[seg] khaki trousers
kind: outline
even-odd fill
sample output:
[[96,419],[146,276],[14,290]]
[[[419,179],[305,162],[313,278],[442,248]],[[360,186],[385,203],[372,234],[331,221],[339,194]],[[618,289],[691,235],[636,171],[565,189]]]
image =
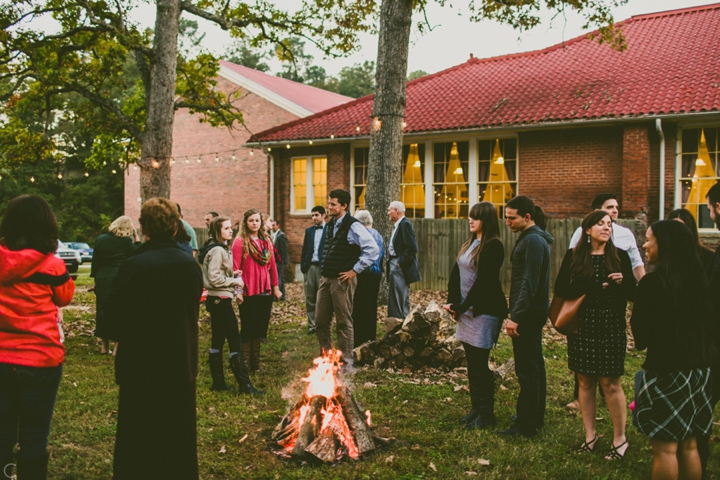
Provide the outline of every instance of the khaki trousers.
[[332,317],[334,312],[336,318],[337,326],[336,325],[338,343],[337,347],[342,353],[343,360],[347,366],[352,366],[353,360],[354,331],[352,318],[354,293],[357,285],[357,278],[348,281],[342,282],[336,278],[329,278],[322,276],[320,282],[317,297],[315,316],[316,332],[320,347],[328,350],[332,348]]

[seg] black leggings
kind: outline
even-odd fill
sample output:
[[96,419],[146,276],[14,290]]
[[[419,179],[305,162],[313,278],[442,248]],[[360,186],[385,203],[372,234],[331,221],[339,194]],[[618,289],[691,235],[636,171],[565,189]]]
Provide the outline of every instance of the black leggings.
[[494,376],[488,365],[490,350],[476,347],[463,342],[462,344],[466,354],[468,373],[468,377],[470,393],[473,404],[473,408],[477,409],[481,406],[478,403],[479,399],[484,398],[492,397],[494,393]]
[[226,339],[227,339],[230,353],[241,352],[241,337],[238,328],[238,324],[232,304],[232,299],[208,296],[206,300],[206,308],[211,317],[211,349],[222,351]]
[[270,295],[254,295],[245,297],[243,302],[238,306],[242,332],[242,337],[248,342],[257,339],[266,339],[273,302],[273,297]]

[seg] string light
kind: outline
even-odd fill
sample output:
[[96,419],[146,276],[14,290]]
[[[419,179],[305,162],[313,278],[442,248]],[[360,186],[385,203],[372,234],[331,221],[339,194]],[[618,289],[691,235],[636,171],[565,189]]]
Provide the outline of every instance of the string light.
[[234,162],[236,160],[236,156],[234,150],[232,156],[233,157],[231,157]]
[[189,164],[190,160],[186,158],[185,163],[188,164]]
[[216,151],[215,161],[218,162],[219,162],[219,157],[217,152]]
[[62,179],[63,178],[62,173],[58,173],[57,177],[58,179]]
[[[153,158],[152,163],[153,168],[159,168],[160,164],[159,163],[155,158],[154,160]],[[114,174],[114,169],[113,172]]]
[[332,139],[334,139],[334,134],[331,134],[330,137]]
[[34,176],[31,176],[30,180],[32,184],[33,183],[35,182]]
[[117,173],[115,169],[114,168],[111,172],[112,174],[116,174]]
[[288,149],[292,148],[291,147],[290,144],[287,144],[286,147]]
[[138,170],[138,167],[135,165],[133,165],[133,169],[136,170]]
[[309,145],[313,145],[313,141],[311,140],[309,140],[308,143]]
[[201,161],[201,157],[198,157],[197,162],[197,163],[201,163],[202,159]]
[[373,127],[375,131],[381,130],[380,129],[382,125],[382,120],[377,116],[375,116],[373,120]]
[[360,132],[361,129],[360,126],[356,126],[356,131],[359,132]]
[[85,172],[84,175],[85,177],[89,177],[89,173],[87,172]]
[[272,151],[271,147],[268,147],[267,150],[268,152]]
[[402,123],[402,127],[403,129],[407,127],[407,124],[404,120]]
[[250,156],[253,156],[254,155],[254,151],[251,149],[249,153]]

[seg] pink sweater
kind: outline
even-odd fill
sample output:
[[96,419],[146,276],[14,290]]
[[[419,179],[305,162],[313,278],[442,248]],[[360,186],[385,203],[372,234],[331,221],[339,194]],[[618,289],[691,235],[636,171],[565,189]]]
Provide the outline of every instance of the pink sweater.
[[259,239],[255,241],[257,246],[262,246],[271,252],[270,261],[264,266],[260,265],[250,254],[244,257],[243,250],[243,242],[242,237],[237,236],[232,245],[233,269],[242,271],[242,278],[245,284],[244,291],[244,296],[252,296],[268,292],[272,294],[272,287],[278,286],[278,278],[274,255],[272,242]]

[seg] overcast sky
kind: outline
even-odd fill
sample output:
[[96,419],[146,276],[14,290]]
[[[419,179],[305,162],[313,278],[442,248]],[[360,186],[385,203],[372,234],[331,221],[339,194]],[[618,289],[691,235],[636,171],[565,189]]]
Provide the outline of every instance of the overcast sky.
[[[541,25],[530,31],[521,34],[511,28],[489,21],[474,23],[468,19],[467,11],[458,8],[440,7],[435,2],[428,2],[427,16],[433,31],[420,35],[415,27],[411,36],[408,72],[421,70],[432,73],[466,62],[472,52],[475,57],[482,58],[541,49],[582,35],[583,18],[577,15],[569,15],[565,18],[557,17],[552,22],[548,14]],[[638,15],[714,3],[718,0],[631,0],[624,6],[613,10],[616,22]],[[348,57],[339,59],[323,59],[321,53],[310,46],[307,51],[315,56],[316,64],[323,66],[329,74],[336,75],[342,67],[377,59],[377,36],[363,35],[360,42],[361,49]],[[220,56],[231,43],[230,37],[220,29],[203,20],[198,19],[202,29],[206,34],[203,46]],[[142,23],[150,26],[153,21],[153,4],[137,11],[137,18],[142,18]],[[288,9],[293,10],[299,2],[291,0],[275,0],[278,5],[286,4]],[[279,63],[270,62],[273,73],[279,70]],[[417,14],[413,20],[416,25],[419,19]]]

